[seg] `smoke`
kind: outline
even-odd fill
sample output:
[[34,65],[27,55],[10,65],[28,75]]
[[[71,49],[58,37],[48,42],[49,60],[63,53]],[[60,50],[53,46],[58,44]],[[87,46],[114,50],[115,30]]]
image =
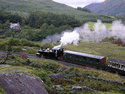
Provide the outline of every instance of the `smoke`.
[[63,46],[69,43],[69,44],[73,43],[71,44],[77,45],[77,44],[79,40],[79,33],[78,33],[75,31],[65,30],[67,31],[65,31],[60,34],[56,34],[49,36],[45,37],[47,38],[43,40],[42,43],[43,44],[49,42],[53,43],[60,42],[61,42],[60,46],[57,47]]
[[111,32],[109,33],[111,37],[112,36],[116,39],[120,39],[118,38],[123,39],[121,40],[125,42],[125,25],[122,24],[122,21],[114,21],[112,24],[111,28]]
[[106,38],[108,34],[108,30],[107,30],[105,25],[102,24],[101,20],[97,20],[97,24],[96,22],[93,27],[94,29],[92,32],[89,28],[89,25],[87,23],[83,26],[85,27],[79,28],[74,29],[80,34],[80,40],[86,41],[97,42],[102,41],[102,39]]
[[71,32],[65,32],[61,38],[60,43],[61,41],[61,46],[67,45],[68,43],[71,44],[72,43],[77,46],[77,44],[79,40],[79,33],[78,33],[75,31]]
[[83,26],[75,28],[73,31],[67,31],[67,30],[62,32],[61,34],[56,34],[52,36],[47,36],[45,40],[42,41],[42,43],[49,42],[53,43],[54,42],[60,41],[60,46],[63,46],[69,43],[69,44],[73,43],[71,44],[77,45],[78,41],[80,40],[87,41],[96,42],[100,42],[107,37],[108,38],[114,37],[116,39],[123,39],[121,40],[125,41],[125,25],[122,24],[122,21],[118,20],[119,21],[114,21],[111,26],[111,28],[107,29],[105,25],[103,24],[102,24],[101,20],[97,20],[97,24],[96,22],[93,27],[94,30],[90,30],[89,27],[89,25],[87,23]]
[[56,42],[60,41],[61,37],[61,34],[55,34],[53,35],[47,36],[46,39],[42,40],[42,44],[48,43],[48,42],[52,43],[56,43]]

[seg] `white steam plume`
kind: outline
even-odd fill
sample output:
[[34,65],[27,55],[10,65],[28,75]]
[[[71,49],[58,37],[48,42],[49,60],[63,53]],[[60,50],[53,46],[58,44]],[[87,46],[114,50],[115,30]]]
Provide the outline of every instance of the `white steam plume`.
[[114,21],[112,24],[111,28],[111,32],[109,33],[111,37],[112,35],[115,39],[119,39],[119,38],[123,40],[125,43],[125,25],[123,25],[121,21]]
[[75,31],[71,32],[65,32],[61,38],[60,43],[61,41],[61,46],[67,45],[69,42],[69,44],[73,43],[74,45],[78,45],[77,44],[79,40],[79,33],[78,33]]
[[64,31],[63,33],[54,35],[53,36],[49,36],[44,40],[43,41],[43,42],[47,41],[45,42],[55,42],[60,41],[63,46],[67,44],[68,43],[72,44],[70,43],[72,43],[76,45],[77,45],[78,41],[79,40],[88,41],[95,42],[99,42],[106,38],[107,36],[107,38],[114,37],[116,39],[122,39],[124,43],[125,39],[125,24],[124,26],[120,20],[118,21],[114,21],[112,24],[110,29],[107,29],[105,25],[103,24],[102,24],[101,20],[97,20],[97,24],[96,22],[93,27],[94,30],[92,32],[89,28],[89,25],[87,23],[83,26],[75,28],[73,31]]

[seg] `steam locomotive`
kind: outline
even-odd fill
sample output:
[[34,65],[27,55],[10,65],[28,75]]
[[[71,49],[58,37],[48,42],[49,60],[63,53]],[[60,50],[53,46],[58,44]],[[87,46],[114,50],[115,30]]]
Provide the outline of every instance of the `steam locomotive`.
[[116,59],[112,59],[112,58],[107,60],[107,63],[106,61],[106,57],[102,56],[99,56],[90,54],[82,53],[73,51],[65,50],[64,52],[64,49],[60,47],[55,47],[51,49],[53,50],[48,49],[50,48],[44,49],[41,47],[41,48],[36,55],[40,57],[54,59],[60,60],[68,62],[73,63],[84,65],[88,67],[92,67],[94,68],[101,69],[116,73],[116,72],[120,74],[125,76],[125,61],[118,60]]

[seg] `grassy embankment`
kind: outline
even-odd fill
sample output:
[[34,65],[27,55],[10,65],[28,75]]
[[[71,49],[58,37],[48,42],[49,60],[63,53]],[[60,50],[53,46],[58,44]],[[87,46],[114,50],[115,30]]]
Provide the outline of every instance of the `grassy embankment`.
[[[88,68],[86,69],[79,68],[75,67],[68,67],[57,63],[52,61],[49,61],[42,59],[41,60],[29,59],[23,56],[13,57],[14,56],[9,56],[9,58],[6,63],[7,64],[13,65],[14,66],[6,67],[1,67],[0,69],[0,73],[23,73],[32,76],[37,77],[37,76],[41,78],[44,82],[42,83],[45,87],[49,93],[60,94],[61,91],[62,93],[62,94],[66,93],[70,93],[73,91],[70,91],[71,87],[71,85],[82,86],[87,86],[92,88],[95,90],[99,91],[98,94],[123,94],[120,92],[123,88],[124,90],[124,86],[116,84],[106,82],[102,81],[100,81],[92,79],[88,79],[87,76],[87,75],[94,76],[105,79],[113,80],[114,81],[119,80],[119,82],[125,82],[125,79],[121,78],[117,75],[114,75],[109,73],[105,73],[101,71],[97,71],[93,69],[89,70]],[[69,79],[65,79],[51,80],[48,74],[54,74],[56,73],[60,73],[64,75],[69,77]],[[54,85],[63,85],[63,90],[58,88],[57,90],[53,91],[50,90],[50,86],[51,87]],[[72,94],[81,94],[86,93],[84,94],[89,94],[91,93],[89,92],[76,92]],[[0,89],[0,93],[2,93],[4,94],[2,89]],[[61,70],[63,71],[58,71],[58,69]],[[92,93],[90,94],[95,94],[96,93]],[[78,76],[79,74],[79,78]],[[64,70],[65,69],[67,70]],[[17,71],[14,71],[15,70]]]

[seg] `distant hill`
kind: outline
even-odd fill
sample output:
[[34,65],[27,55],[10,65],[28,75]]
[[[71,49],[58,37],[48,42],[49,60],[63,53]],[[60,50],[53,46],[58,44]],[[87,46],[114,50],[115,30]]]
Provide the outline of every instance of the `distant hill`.
[[84,7],[88,9],[93,13],[95,13],[105,15],[110,16],[114,15],[121,16],[125,17],[125,0],[106,0],[102,3],[93,3],[89,5],[88,5]]
[[16,13],[14,12],[21,14],[21,16],[23,12],[24,13],[26,14],[32,11],[37,11],[35,10],[39,11],[50,12],[61,14],[71,15],[76,17],[78,19],[85,22],[90,21],[94,22],[98,20],[96,19],[101,19],[101,20],[106,22],[110,22],[115,19],[113,19],[110,17],[96,14],[84,12],[83,11],[79,11],[74,8],[67,6],[68,5],[58,3],[51,0],[0,0],[0,7],[5,10],[10,11],[14,13]]

